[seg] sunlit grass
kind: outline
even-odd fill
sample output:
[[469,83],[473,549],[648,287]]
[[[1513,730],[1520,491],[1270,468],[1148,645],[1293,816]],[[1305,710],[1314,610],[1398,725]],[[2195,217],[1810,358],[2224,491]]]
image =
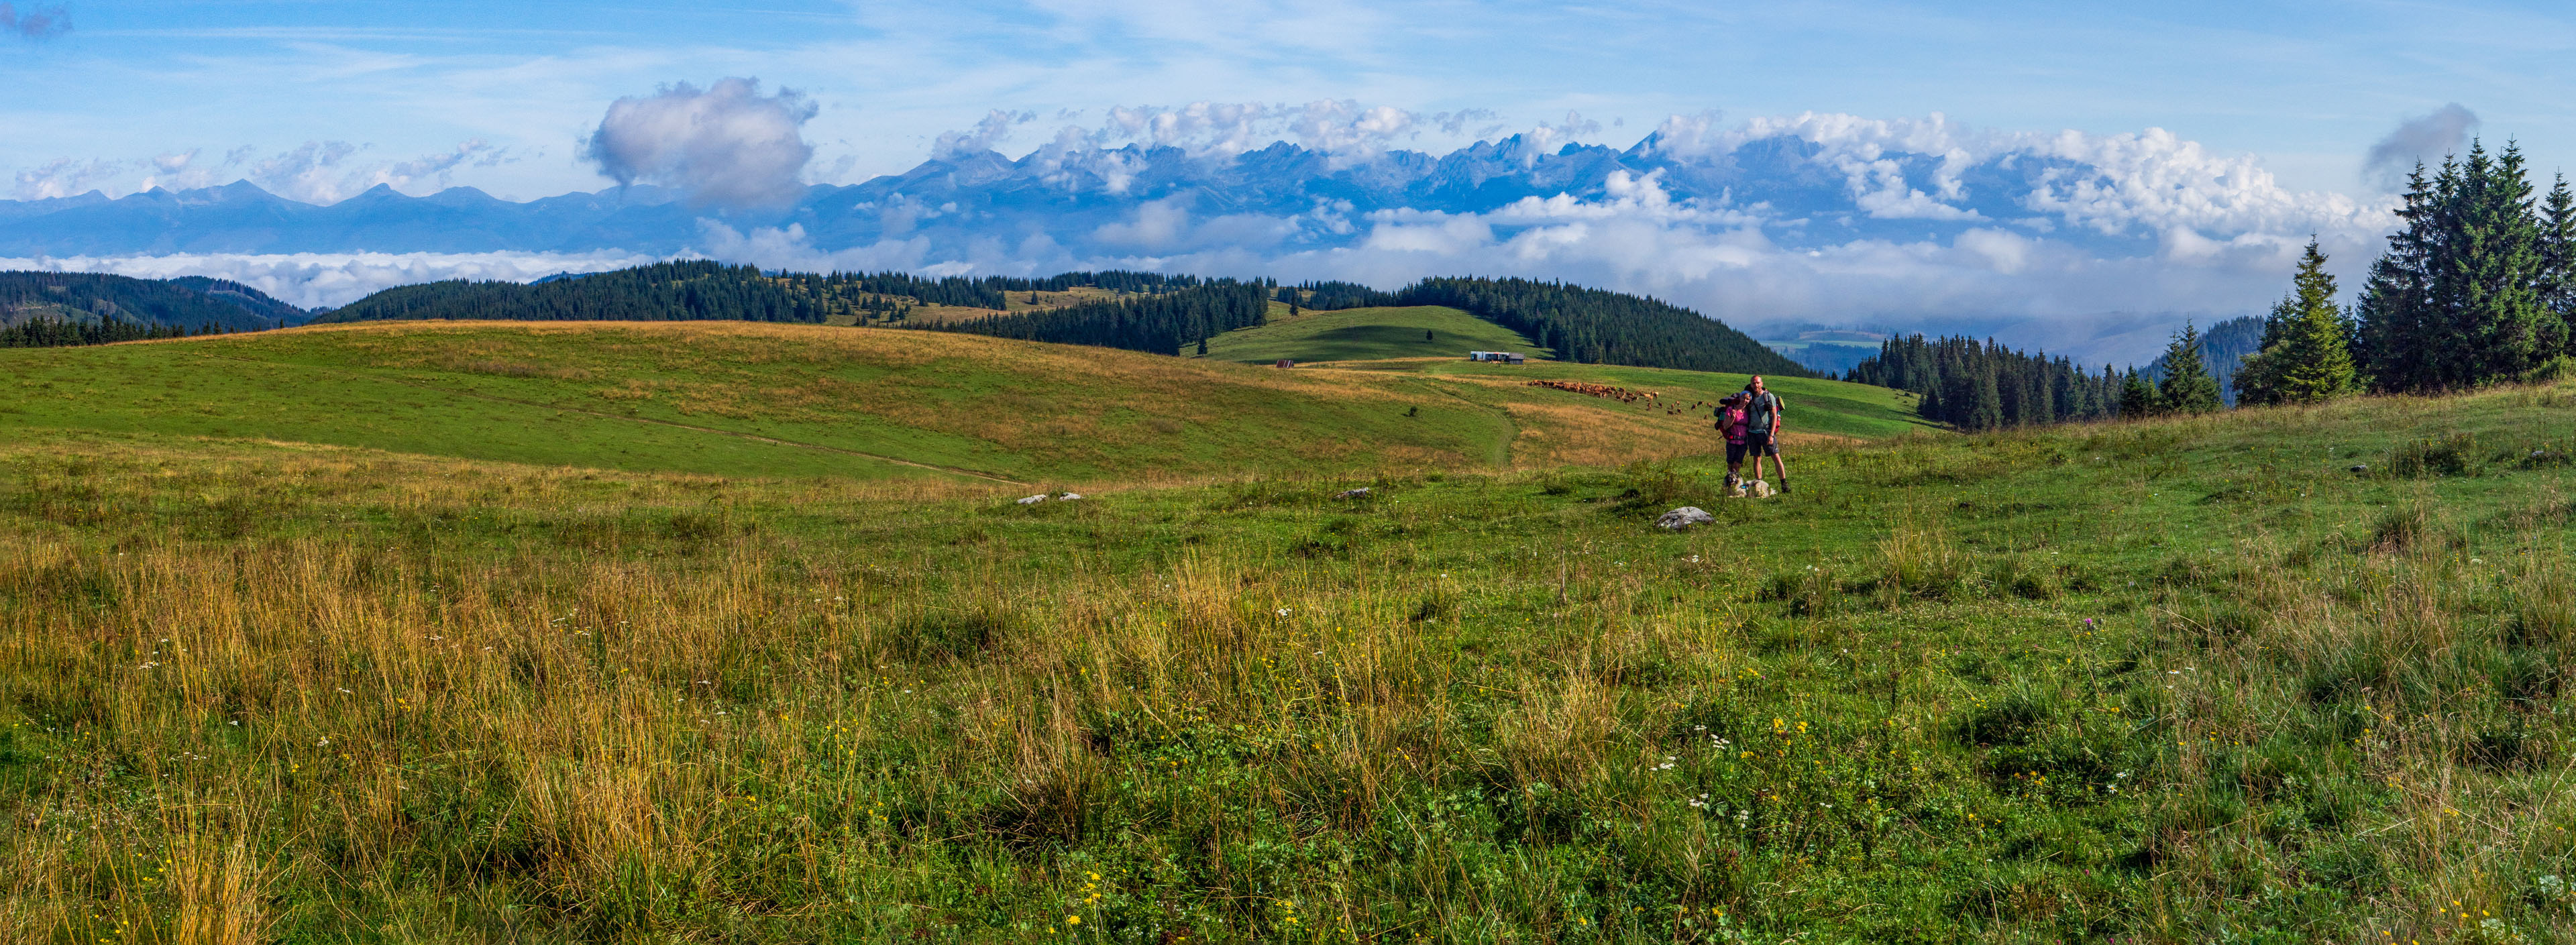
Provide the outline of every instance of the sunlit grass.
[[[0,448],[0,941],[2065,941],[2560,941],[2572,922],[2570,722],[2555,700],[2576,653],[2567,468],[2548,461],[2576,391],[2539,389],[2179,421],[1811,448],[1792,457],[1799,491],[1774,502],[1719,500],[1705,460],[1493,474],[1418,471],[1097,491],[1084,501],[1015,506],[1011,487],[606,473],[245,442],[23,434]],[[1679,503],[1711,508],[1720,527],[1673,535],[1647,523]],[[2428,441],[2463,458],[2384,472]]]

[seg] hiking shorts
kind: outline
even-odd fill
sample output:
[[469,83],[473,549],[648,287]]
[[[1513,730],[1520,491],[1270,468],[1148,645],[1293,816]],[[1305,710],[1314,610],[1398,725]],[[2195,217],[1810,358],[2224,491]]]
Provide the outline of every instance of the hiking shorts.
[[1748,445],[1744,440],[1729,440],[1726,449],[1727,462],[1730,467],[1741,465],[1747,453]]
[[1745,440],[1741,445],[1730,443],[1729,450],[1730,462],[1736,462],[1740,450],[1755,456],[1779,456],[1779,451],[1771,432],[1767,430],[1751,430],[1746,433]]

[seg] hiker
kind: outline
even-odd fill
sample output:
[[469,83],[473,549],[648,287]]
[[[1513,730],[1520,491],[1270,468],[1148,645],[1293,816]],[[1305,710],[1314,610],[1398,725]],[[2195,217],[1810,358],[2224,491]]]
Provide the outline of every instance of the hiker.
[[1745,404],[1746,395],[1734,394],[1717,401],[1715,412],[1715,427],[1726,440],[1728,472],[1725,479],[1725,492],[1732,496],[1742,483],[1741,468],[1746,454],[1749,419]]
[[1748,419],[1746,441],[1747,451],[1753,455],[1753,477],[1761,478],[1763,456],[1770,457],[1778,478],[1778,492],[1784,494],[1789,491],[1785,471],[1776,442],[1786,406],[1779,396],[1766,390],[1762,376],[1756,375],[1751,377],[1741,397],[1748,397],[1745,407]]

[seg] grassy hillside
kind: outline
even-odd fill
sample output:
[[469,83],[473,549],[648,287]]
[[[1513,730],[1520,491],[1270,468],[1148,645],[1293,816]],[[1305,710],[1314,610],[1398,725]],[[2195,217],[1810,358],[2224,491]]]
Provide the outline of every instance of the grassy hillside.
[[1463,358],[1468,350],[1517,351],[1535,359],[1554,355],[1521,335],[1453,308],[1433,306],[1364,308],[1319,312],[1309,311],[1299,317],[1278,319],[1267,325],[1228,332],[1210,340],[1208,358],[1267,365],[1283,358],[1306,362],[1367,360],[1424,357]]
[[[0,429],[0,887],[0,941],[179,941],[215,926],[237,941],[2557,942],[2576,924],[2576,723],[2556,702],[2576,661],[2574,387],[1814,448],[1797,458],[1798,493],[1772,502],[1718,500],[1705,461],[1487,474],[1403,473],[1120,490],[1026,508],[998,485],[755,480],[556,469],[165,434]],[[1719,527],[1666,534],[1646,519],[1684,502],[1714,510]],[[305,363],[372,337],[302,334]],[[437,337],[480,358],[493,337],[470,325]]]
[[[322,327],[178,342],[0,353],[12,398],[0,403],[0,428],[181,434],[326,444],[480,460],[722,475],[971,478],[1081,483],[1380,468],[1391,463],[1443,468],[1624,461],[1706,451],[1712,444],[1693,416],[1487,379],[1368,371],[1292,371],[946,333],[743,323],[483,323],[407,322]],[[1816,425],[1827,433],[1903,424],[1892,403],[1853,403],[1852,430]]]

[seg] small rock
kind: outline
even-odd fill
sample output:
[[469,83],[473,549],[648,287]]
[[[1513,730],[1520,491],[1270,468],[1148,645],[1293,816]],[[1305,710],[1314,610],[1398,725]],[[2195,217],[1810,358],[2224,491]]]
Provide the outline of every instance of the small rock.
[[1368,487],[1360,487],[1337,493],[1336,498],[1343,499],[1352,499],[1366,497],[1372,495],[1372,489]]
[[1686,506],[1669,511],[1658,518],[1655,524],[1659,527],[1671,530],[1680,530],[1694,524],[1714,523],[1714,516],[1698,507]]
[[1025,497],[1015,501],[1017,504],[1025,506],[1034,505],[1047,500],[1049,496],[1042,494]]
[[1081,494],[1070,492],[1064,492],[1054,497],[1058,501],[1077,501],[1085,498]]

